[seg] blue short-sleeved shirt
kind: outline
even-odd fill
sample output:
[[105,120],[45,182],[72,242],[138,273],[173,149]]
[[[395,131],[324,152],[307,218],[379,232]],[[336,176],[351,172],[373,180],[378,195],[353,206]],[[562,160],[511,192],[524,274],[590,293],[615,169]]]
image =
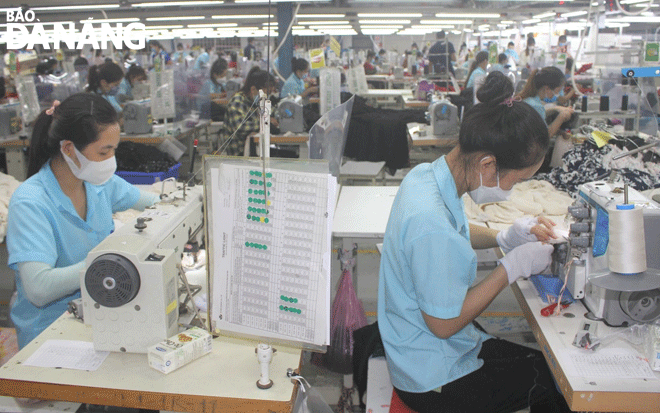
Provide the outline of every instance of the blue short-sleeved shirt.
[[472,87],[474,83],[476,78],[479,76],[486,76],[487,74],[485,70],[480,67],[476,67],[474,71],[471,74],[466,85],[466,88]]
[[208,65],[210,58],[209,54],[206,52],[204,52],[199,55],[195,61],[193,69],[200,70],[198,69],[203,69]]
[[115,95],[111,95],[104,93],[99,89],[95,93],[99,94],[111,104],[118,114],[122,113],[123,109],[117,100]]
[[459,317],[467,291],[476,278],[477,258],[470,242],[468,222],[451,173],[443,156],[431,164],[422,164],[412,169],[401,184],[393,204],[384,239],[379,275],[378,306],[378,322],[387,357],[391,381],[396,388],[410,392],[426,392],[451,382],[480,368],[483,362],[477,358],[483,341],[490,338],[470,324],[448,339],[441,339],[432,333],[423,319],[422,311],[433,317],[447,319]]
[[513,49],[509,49],[507,48],[504,52],[505,54],[514,60],[514,62],[518,62],[519,60],[519,56],[515,50]]
[[225,91],[225,90],[222,84],[215,84],[211,79],[207,79],[203,85],[199,92],[196,100],[197,104],[197,109],[201,111],[201,107],[204,102],[210,102],[210,94],[219,94]]
[[293,96],[302,94],[305,90],[305,85],[303,80],[299,78],[294,72],[289,77],[285,82],[280,93],[280,98],[285,98],[289,96]]
[[[7,246],[9,254],[8,266],[16,271],[20,262],[41,262],[56,268],[65,267],[76,264],[84,260],[89,252],[114,230],[112,213],[131,208],[141,197],[138,189],[115,174],[105,185],[96,186],[85,182],[87,202],[87,220],[82,220],[77,213],[69,197],[63,193],[48,162],[34,175],[19,186],[11,197],[8,215]],[[16,328],[19,346],[23,347],[55,320],[67,309],[68,302],[80,296],[80,291],[40,308],[32,305],[26,297],[21,278],[16,272],[17,298],[11,309],[11,318]]]
[[118,89],[117,96],[121,97],[122,100],[133,100],[134,98],[132,92],[132,87],[130,83],[126,77],[124,77],[119,85]]
[[544,121],[545,123],[546,115],[546,111],[544,105],[539,96],[535,96],[531,97],[528,97],[522,100],[536,110]]

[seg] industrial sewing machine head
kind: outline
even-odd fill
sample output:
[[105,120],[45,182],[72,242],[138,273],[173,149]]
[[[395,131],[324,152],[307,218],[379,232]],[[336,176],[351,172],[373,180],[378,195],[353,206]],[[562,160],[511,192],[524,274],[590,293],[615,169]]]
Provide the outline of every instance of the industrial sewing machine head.
[[300,133],[305,131],[305,124],[303,114],[303,104],[302,97],[298,96],[290,96],[279,101],[277,109],[277,114],[279,122],[279,128],[282,133],[290,132],[295,133]]
[[435,100],[429,105],[429,109],[427,113],[430,123],[432,134],[433,136],[437,137],[449,135],[457,135],[459,128],[458,108],[445,98],[438,99],[440,100]]
[[130,101],[125,104],[123,109],[124,131],[127,134],[144,134],[152,132],[153,121],[151,114],[151,105],[149,100],[143,101]]
[[[552,266],[553,274],[559,275],[563,279],[567,272],[567,287],[575,299],[581,299],[590,312],[588,316],[601,320],[611,326],[625,326],[633,324],[650,322],[660,318],[660,210],[659,205],[633,189],[628,190],[628,195],[624,195],[624,185],[620,183],[615,184],[603,181],[597,181],[580,185],[578,199],[568,210],[569,215],[572,220],[568,242],[555,246]],[[632,205],[636,208],[640,208],[643,216],[643,226],[640,234],[632,233],[626,235],[638,240],[645,253],[646,260],[645,271],[622,274],[612,264],[612,255],[621,253],[610,238],[613,214],[617,209],[617,205]],[[630,263],[636,259],[634,256],[616,258],[619,262]]]

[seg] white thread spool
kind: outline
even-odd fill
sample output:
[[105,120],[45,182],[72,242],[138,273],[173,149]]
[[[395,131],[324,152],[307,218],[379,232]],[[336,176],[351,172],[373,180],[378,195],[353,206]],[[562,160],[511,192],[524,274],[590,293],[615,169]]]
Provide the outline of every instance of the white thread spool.
[[610,271],[622,274],[635,274],[643,272],[647,270],[643,212],[641,208],[636,208],[630,204],[623,204],[615,206],[617,208],[608,210],[609,216],[609,242],[607,251],[608,257],[608,263]]

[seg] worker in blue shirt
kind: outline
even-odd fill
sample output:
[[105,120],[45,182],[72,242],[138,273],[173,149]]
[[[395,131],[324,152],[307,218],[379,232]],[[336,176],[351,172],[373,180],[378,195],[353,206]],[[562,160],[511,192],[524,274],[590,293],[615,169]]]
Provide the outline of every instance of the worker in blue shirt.
[[134,100],[133,92],[133,87],[147,81],[147,75],[144,68],[136,64],[132,64],[128,69],[124,77],[120,83],[118,89],[116,96],[116,100],[121,104],[130,100]]
[[195,60],[193,68],[195,70],[203,70],[207,68],[210,60],[210,56],[206,49],[202,47],[200,51],[201,52],[197,57]]
[[504,52],[510,60],[509,65],[510,63],[513,67],[519,63],[520,59],[518,54],[515,49],[515,45],[514,42],[509,42],[507,46],[507,48]]
[[114,173],[116,168],[115,151],[119,143],[120,132],[117,114],[111,105],[99,95],[91,93],[80,93],[71,96],[58,105],[41,113],[35,123],[31,139],[28,179],[19,186],[10,200],[8,216],[7,249],[9,253],[8,266],[15,271],[17,297],[11,308],[11,318],[16,330],[19,347],[22,348],[67,310],[68,302],[80,297],[80,274],[85,268],[84,260],[89,252],[114,230],[113,213],[131,208],[142,209],[158,201],[158,194],[142,192]]
[[318,93],[319,89],[318,86],[312,86],[306,87],[304,81],[308,79],[310,70],[310,63],[305,59],[293,57],[291,62],[292,64],[292,73],[285,82],[280,93],[280,97],[283,98],[290,96],[295,96],[299,95],[304,98],[308,97],[311,93]]
[[473,87],[476,79],[481,76],[484,77],[487,75],[486,68],[488,64],[488,51],[480,51],[475,57],[475,59],[472,63],[466,79],[468,79],[465,88]]
[[90,67],[88,73],[88,83],[86,91],[96,93],[102,96],[111,104],[118,114],[121,114],[122,108],[117,100],[116,96],[119,90],[119,85],[124,76],[124,73],[120,66],[113,62],[107,62],[97,66],[95,65]]
[[[473,322],[500,292],[518,279],[539,273],[551,263],[552,246],[538,241],[555,237],[551,221],[545,218],[521,219],[502,232],[468,223],[461,196],[468,194],[478,204],[505,200],[514,184],[530,178],[542,164],[549,145],[549,138],[545,124],[535,111],[526,104],[512,99],[514,89],[510,79],[500,72],[492,72],[477,93],[480,102],[467,112],[459,133],[459,144],[448,154],[431,163],[421,164],[412,169],[402,182],[393,203],[384,238],[379,274],[378,305],[378,324],[385,350],[390,379],[400,399],[416,412],[513,412],[531,406],[531,411],[570,411],[554,384],[551,373],[540,351],[492,337],[478,329]],[[473,248],[493,248],[500,246],[506,253],[495,270],[474,286],[478,259]],[[542,410],[546,406],[555,410]]]
[[223,58],[218,58],[211,67],[209,77],[205,82],[199,92],[196,99],[197,105],[197,109],[201,111],[204,104],[209,103],[214,99],[225,97],[226,93],[224,86],[225,79],[227,72],[228,62]]
[[[565,77],[561,70],[553,66],[549,66],[541,69],[534,70],[530,75],[520,95],[523,101],[533,107],[545,121],[546,117],[546,108],[543,99],[550,99],[559,94],[563,88],[565,83]],[[574,111],[572,107],[554,106],[550,109],[559,112],[557,117],[548,125],[548,130],[551,137],[556,134],[563,123],[570,119]]]

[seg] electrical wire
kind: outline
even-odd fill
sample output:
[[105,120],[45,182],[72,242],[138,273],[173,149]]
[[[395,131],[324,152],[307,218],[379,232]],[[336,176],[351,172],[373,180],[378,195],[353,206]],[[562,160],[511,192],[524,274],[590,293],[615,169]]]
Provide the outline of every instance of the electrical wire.
[[615,0],[615,3],[618,9],[624,14],[630,16],[637,16],[647,11],[651,8],[653,4],[653,0],[649,0],[647,6],[637,12],[631,12],[624,9],[621,5],[619,0]]

